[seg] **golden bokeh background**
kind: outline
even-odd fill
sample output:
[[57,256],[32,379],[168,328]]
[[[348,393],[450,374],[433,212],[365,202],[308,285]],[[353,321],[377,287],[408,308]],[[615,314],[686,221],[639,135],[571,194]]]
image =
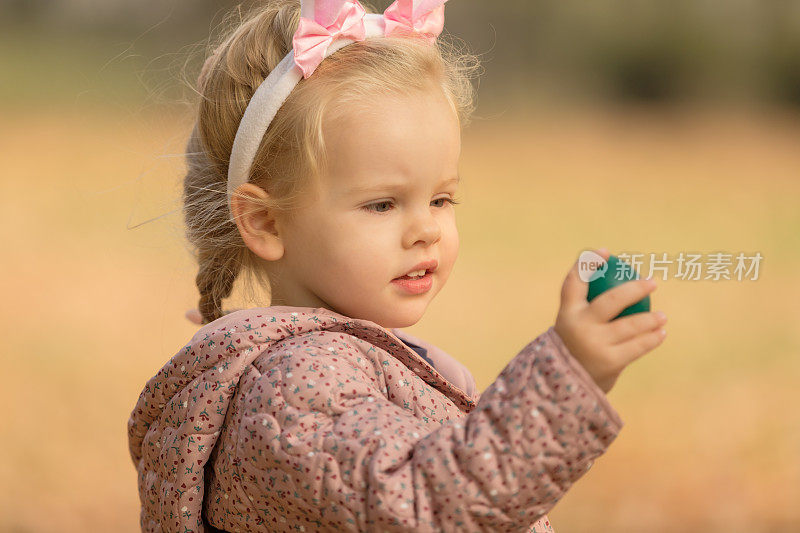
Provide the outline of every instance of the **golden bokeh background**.
[[[519,350],[553,323],[563,277],[582,249],[606,247],[613,253],[644,253],[646,274],[650,254],[762,254],[758,280],[679,280],[675,263],[650,299],[669,316],[665,343],[627,368],[608,397],[626,424],[613,445],[548,513],[557,532],[800,532],[800,322],[800,108],[789,99],[749,98],[613,98],[601,93],[559,98],[555,92],[526,101],[524,78],[511,78],[505,90],[488,91],[463,139],[461,204],[457,209],[461,243],[459,259],[449,281],[422,321],[408,330],[442,347],[470,367],[483,390]],[[0,53],[7,67],[0,80],[4,97],[0,105],[0,230],[5,250],[0,286],[7,302],[2,307],[5,423],[0,426],[0,532],[139,531],[136,473],[127,448],[126,421],[144,383],[197,331],[182,315],[196,304],[195,269],[183,240],[180,199],[183,164],[180,154],[192,124],[186,107],[170,101],[166,82],[144,80],[156,70],[149,61],[180,50],[180,45],[138,56],[136,38],[105,39],[129,53],[70,42],[62,63],[50,56],[59,40],[42,30],[25,33],[18,29],[0,39]],[[458,34],[471,12],[453,1],[451,32]],[[49,27],[28,13],[29,28]]]

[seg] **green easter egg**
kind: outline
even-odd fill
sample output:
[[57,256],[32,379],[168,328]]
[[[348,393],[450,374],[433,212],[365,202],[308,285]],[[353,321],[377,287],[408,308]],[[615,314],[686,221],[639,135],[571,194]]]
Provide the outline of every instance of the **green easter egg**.
[[[607,269],[603,270],[597,270],[591,277],[589,282],[587,300],[590,302],[596,297],[608,290],[629,281],[639,279],[638,273],[633,270],[628,263],[621,261],[614,255],[610,255],[607,261]],[[624,309],[615,319],[624,316],[642,312],[649,312],[651,308],[649,294],[644,299]]]

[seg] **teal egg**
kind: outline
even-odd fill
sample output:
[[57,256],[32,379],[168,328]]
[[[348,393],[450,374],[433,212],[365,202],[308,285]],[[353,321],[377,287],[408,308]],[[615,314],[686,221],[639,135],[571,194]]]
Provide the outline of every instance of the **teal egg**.
[[[621,261],[614,255],[610,255],[607,261],[607,268],[604,270],[597,270],[591,277],[589,282],[587,300],[590,302],[596,297],[608,290],[629,281],[639,279],[638,273],[633,270],[627,262]],[[651,308],[649,294],[644,299],[624,309],[615,319],[624,316],[644,312],[649,312]]]

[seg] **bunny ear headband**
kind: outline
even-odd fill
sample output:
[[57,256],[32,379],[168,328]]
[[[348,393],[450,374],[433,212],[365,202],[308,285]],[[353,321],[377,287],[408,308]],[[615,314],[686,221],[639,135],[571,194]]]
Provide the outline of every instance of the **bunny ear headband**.
[[422,35],[432,45],[444,27],[444,3],[448,0],[396,0],[381,14],[367,14],[358,0],[301,0],[301,16],[298,28],[293,37],[293,48],[271,72],[254,93],[244,113],[236,134],[229,163],[227,185],[228,201],[231,212],[231,198],[237,187],[247,182],[250,169],[261,141],[276,113],[301,78],[308,78],[324,58],[346,45],[372,37],[399,35],[413,33]]

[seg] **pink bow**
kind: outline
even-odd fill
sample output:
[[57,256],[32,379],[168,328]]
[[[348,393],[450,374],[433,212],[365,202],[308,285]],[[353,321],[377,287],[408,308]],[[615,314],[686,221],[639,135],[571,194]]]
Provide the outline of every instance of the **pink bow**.
[[294,59],[303,72],[304,78],[308,78],[325,56],[325,52],[334,40],[338,38],[347,38],[359,41],[365,39],[365,29],[363,19],[366,12],[357,0],[316,0],[314,7],[314,20],[301,16],[298,28],[293,37]]
[[[302,70],[304,78],[308,78],[322,61],[328,49],[335,40],[345,38],[360,41],[364,40],[366,33],[364,23],[365,10],[357,0],[315,0],[313,6],[313,19],[301,16],[298,28],[293,37],[294,61]],[[444,3],[448,0],[396,0],[384,11],[385,35],[416,33],[422,34],[432,44],[442,31],[444,23]],[[310,1],[303,0],[304,13],[309,6]]]
[[443,29],[444,23],[444,3],[448,0],[395,0],[384,12],[386,27],[385,35],[397,34],[401,35],[407,32],[415,32],[424,35],[430,44],[434,42]]

